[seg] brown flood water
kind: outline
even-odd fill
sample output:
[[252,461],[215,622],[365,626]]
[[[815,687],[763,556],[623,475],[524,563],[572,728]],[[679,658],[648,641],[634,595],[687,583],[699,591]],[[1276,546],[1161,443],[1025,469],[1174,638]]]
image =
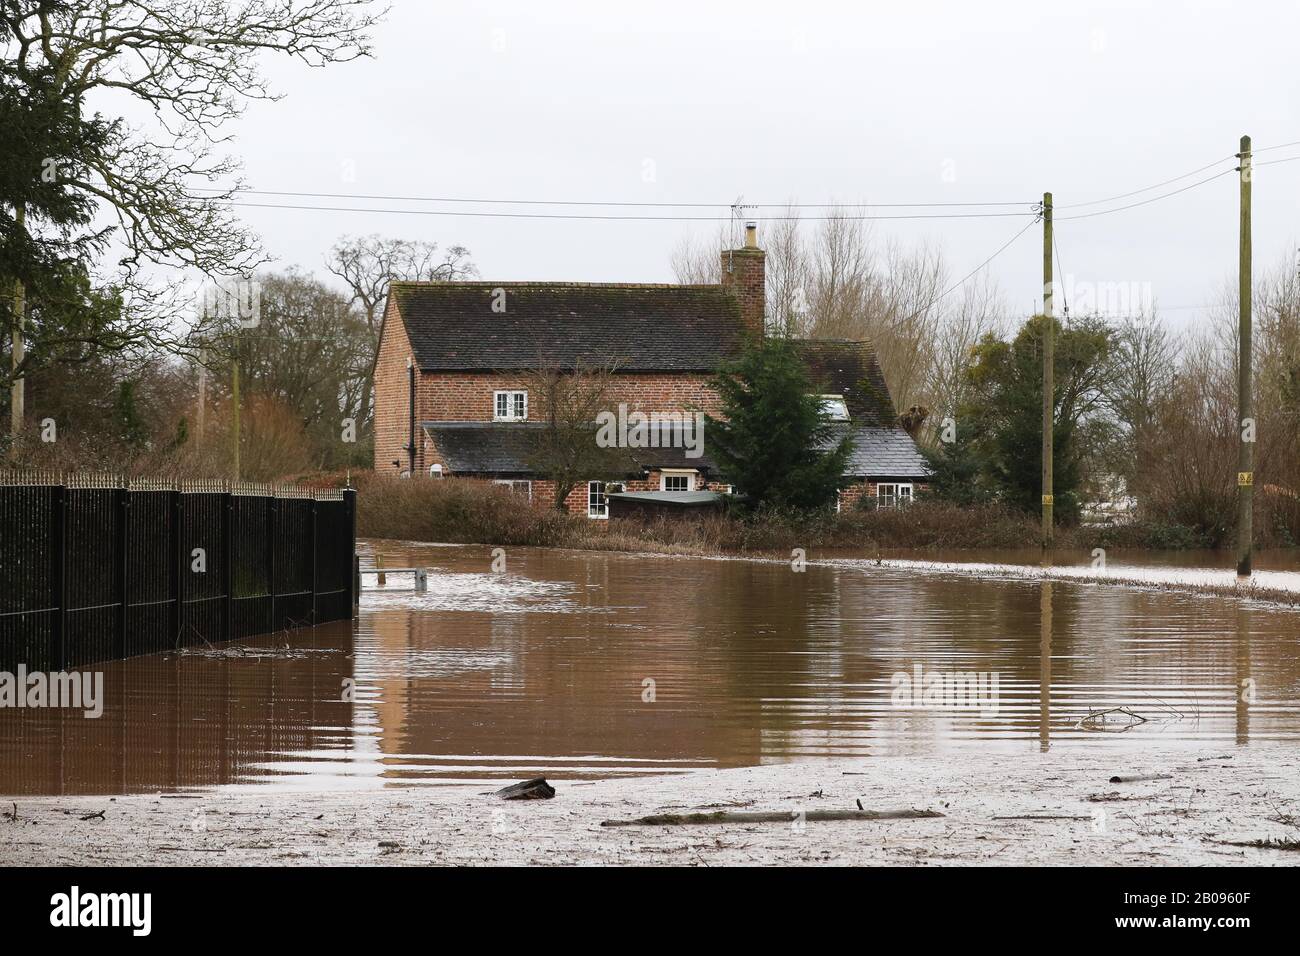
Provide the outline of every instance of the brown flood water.
[[[511,548],[505,574],[491,571],[492,549],[370,543],[364,563],[380,552],[389,566],[429,565],[429,592],[366,593],[359,620],[260,641],[263,648],[291,640],[294,656],[229,658],[159,655],[103,665],[106,703],[98,720],[65,710],[0,710],[0,794],[131,793],[251,785],[319,790],[546,776],[586,777],[829,758],[1077,747],[1266,746],[1300,741],[1300,612],[1225,599],[1074,584],[927,575],[857,563],[793,571],[789,563],[692,559]],[[925,673],[997,673],[996,706],[962,710],[895,707],[894,674],[914,675],[918,663]],[[1099,732],[1078,724],[1090,712],[1123,706],[1146,721],[1124,732]],[[957,560],[1014,560],[1014,555],[964,555]],[[1162,564],[1189,561],[1184,555],[1143,559]]]

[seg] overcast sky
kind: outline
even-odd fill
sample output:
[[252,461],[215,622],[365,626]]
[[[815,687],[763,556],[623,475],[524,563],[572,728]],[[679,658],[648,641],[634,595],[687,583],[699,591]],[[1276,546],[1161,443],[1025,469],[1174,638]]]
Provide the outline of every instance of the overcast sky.
[[[876,202],[1033,202],[1054,191],[1061,263],[1074,282],[1143,283],[1178,324],[1203,320],[1193,307],[1214,299],[1237,263],[1237,179],[1232,175],[1142,208],[1070,222],[1064,205],[1130,192],[1227,157],[1246,132],[1258,148],[1300,141],[1300,83],[1295,68],[1300,6],[1294,3],[861,3],[542,3],[395,2],[387,22],[375,33],[375,59],[318,70],[270,60],[266,69],[283,100],[253,106],[235,130],[249,185],[259,189],[443,197],[641,202]],[[486,279],[514,280],[672,281],[669,252],[684,234],[712,235],[712,223],[524,220],[244,208],[242,213],[278,260],[319,271],[327,249],[340,234],[373,233],[467,245]],[[1254,189],[1256,265],[1295,261],[1300,228],[1300,161],[1257,168]],[[874,236],[941,242],[956,278],[975,267],[1020,229],[1025,219],[877,221]],[[1034,226],[990,267],[1013,309],[1029,311],[1040,292],[1041,235]],[[707,215],[708,209],[572,209],[555,211]],[[509,208],[361,201],[365,207],[493,209]],[[1151,198],[1233,165],[1227,164],[1126,201]],[[1300,154],[1294,147],[1259,154],[1258,161]]]

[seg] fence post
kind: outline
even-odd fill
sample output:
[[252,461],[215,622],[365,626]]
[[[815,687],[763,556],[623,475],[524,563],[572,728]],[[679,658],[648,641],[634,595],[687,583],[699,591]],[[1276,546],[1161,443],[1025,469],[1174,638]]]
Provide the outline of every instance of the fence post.
[[228,641],[233,639],[234,617],[233,613],[234,567],[234,496],[229,490],[222,494],[222,532],[223,544],[222,551],[224,563],[224,602],[223,639]]
[[359,598],[361,591],[361,573],[359,556],[353,554],[353,570],[352,577],[353,581],[352,604],[352,615],[354,619],[359,616]]
[[67,535],[67,486],[62,484],[51,487],[50,556],[51,565],[50,569],[51,595],[53,605],[52,634],[53,671],[64,671],[66,664],[66,631],[67,609],[66,555]]
[[310,510],[311,520],[311,622],[313,626],[318,623],[317,612],[318,577],[318,512],[317,501],[313,493]]
[[343,491],[344,517],[344,527],[347,544],[348,576],[349,584],[349,605],[350,613],[353,617],[357,616],[359,609],[360,579],[359,563],[355,553],[357,493],[355,489],[348,488]]
[[269,609],[269,633],[274,633],[278,628],[276,612],[276,551],[277,529],[279,514],[279,500],[276,496],[273,488],[268,503],[266,541],[266,548],[268,575]]
[[170,594],[172,598],[170,613],[170,629],[173,636],[173,648],[179,647],[184,618],[184,605],[183,586],[185,578],[183,570],[185,560],[183,550],[183,502],[182,493],[178,488],[168,492],[169,504],[168,510],[170,531],[171,567]]
[[117,638],[116,655],[118,660],[126,658],[129,590],[128,546],[129,490],[125,485],[115,491],[115,507],[117,522],[117,535],[115,543],[115,556],[117,575],[117,587],[119,594],[119,604],[117,618]]

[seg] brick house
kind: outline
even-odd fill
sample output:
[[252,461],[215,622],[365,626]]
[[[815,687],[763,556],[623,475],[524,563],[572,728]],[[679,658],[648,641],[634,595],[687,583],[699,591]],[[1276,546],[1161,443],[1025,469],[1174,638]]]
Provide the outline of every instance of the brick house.
[[[722,252],[722,282],[716,286],[588,283],[396,282],[389,290],[375,366],[374,462],[377,473],[488,480],[505,484],[538,503],[554,504],[554,483],[536,475],[529,466],[531,444],[545,416],[526,386],[531,370],[618,364],[608,393],[609,405],[643,413],[700,412],[719,414],[718,397],[708,384],[719,364],[738,355],[746,338],[764,333],[765,295],[764,256],[749,225],[744,248]],[[806,341],[799,346],[840,430],[851,432],[856,444],[840,503],[845,506],[869,495],[888,505],[909,498],[929,474],[923,459],[899,422],[874,353],[867,343]],[[627,491],[730,490],[710,459],[704,454],[692,458],[683,447],[640,448],[632,452],[636,468],[618,482]],[[605,518],[607,476],[596,475],[569,495],[565,506],[572,512]]]

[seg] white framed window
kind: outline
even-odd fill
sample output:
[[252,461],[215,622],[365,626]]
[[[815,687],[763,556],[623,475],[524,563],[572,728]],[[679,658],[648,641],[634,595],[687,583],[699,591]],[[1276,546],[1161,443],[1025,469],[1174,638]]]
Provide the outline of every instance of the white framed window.
[[877,507],[897,507],[911,502],[913,498],[913,483],[878,483],[877,488]]
[[498,485],[506,486],[512,493],[520,496],[531,502],[531,480],[505,479],[497,479],[492,482]]
[[601,481],[589,481],[587,488],[588,507],[587,512],[588,517],[594,519],[608,519],[608,504],[606,496],[606,484]]
[[665,470],[660,473],[660,491],[694,491],[697,472],[693,470]]
[[849,421],[850,417],[845,399],[842,395],[834,394],[824,394],[818,396],[824,412],[831,421]]
[[496,390],[494,394],[494,421],[525,421],[528,417],[527,391],[522,390]]

